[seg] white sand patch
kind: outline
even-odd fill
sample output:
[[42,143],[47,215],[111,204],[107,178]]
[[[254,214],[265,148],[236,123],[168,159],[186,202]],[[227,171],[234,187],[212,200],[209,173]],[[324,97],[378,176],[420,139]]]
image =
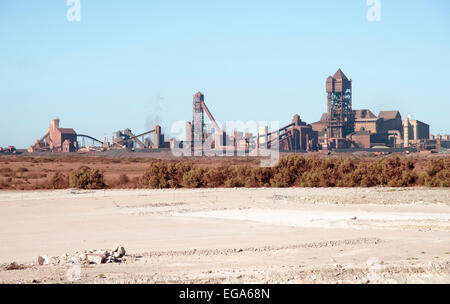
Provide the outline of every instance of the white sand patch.
[[353,227],[352,223],[356,221],[388,221],[395,225],[398,222],[411,222],[427,220],[448,221],[450,214],[434,213],[425,214],[387,212],[383,213],[378,212],[376,213],[358,210],[353,212],[348,210],[344,211],[335,211],[331,212],[321,211],[279,210],[271,209],[234,209],[230,210],[221,210],[179,213],[174,213],[175,216],[211,218],[259,222],[268,224],[298,227],[340,228],[348,228]]

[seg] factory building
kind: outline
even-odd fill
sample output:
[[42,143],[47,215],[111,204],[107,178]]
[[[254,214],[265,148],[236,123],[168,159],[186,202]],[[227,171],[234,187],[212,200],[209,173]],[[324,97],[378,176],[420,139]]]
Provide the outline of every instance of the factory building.
[[371,112],[371,111],[367,109],[363,109],[361,110],[354,110],[355,124],[354,130],[357,131],[367,131],[371,133],[381,133],[382,131],[382,127],[383,119],[378,117]]
[[265,126],[260,126],[259,130],[257,146],[262,145],[270,149],[271,149],[274,144],[278,144],[279,151],[284,152],[303,152],[314,151],[318,149],[318,131],[313,130],[312,126],[301,120],[299,115],[295,114],[290,124],[287,125],[277,130],[267,132],[268,128]]
[[60,120],[57,118],[50,121],[50,125],[45,134],[41,139],[35,141],[34,145],[28,148],[28,152],[40,152],[44,151],[63,152],[74,152],[78,150],[77,133],[71,128],[60,128],[59,126]]
[[383,128],[379,131],[381,132],[388,133],[391,131],[397,131],[401,133],[402,133],[403,130],[402,121],[401,115],[399,111],[381,111],[378,116],[379,118],[383,120],[383,125],[382,123]]
[[[376,147],[407,148],[413,147],[419,149],[434,149],[450,145],[449,137],[430,136],[430,129],[429,125],[418,120],[402,119],[400,112],[396,110],[380,111],[377,116],[369,109],[352,109],[352,81],[339,68],[334,75],[327,77],[325,82],[326,102],[326,113],[323,113],[319,121],[309,124],[301,120],[298,114],[285,126],[277,130],[269,130],[267,126],[259,126],[256,137],[241,130],[230,130],[228,134],[218,125],[205,103],[205,95],[199,91],[193,95],[192,108],[192,121],[186,122],[185,141],[180,141],[173,138],[166,142],[160,126],[156,125],[154,129],[136,135],[129,129],[118,131],[111,137],[111,142],[98,140],[88,135],[77,134],[72,128],[59,128],[59,119],[53,119],[44,136],[28,148],[29,152],[44,151],[66,152],[103,151],[109,149],[145,150],[149,149],[182,148],[185,155],[201,156],[206,155],[234,155],[251,154],[251,149],[277,149],[284,152],[301,152],[323,150],[346,149],[370,149]],[[92,146],[87,147],[84,142],[93,140]],[[205,125],[205,113],[211,123]],[[254,129],[253,125],[246,129]]]
[[50,148],[52,151],[71,152],[75,152],[77,148],[77,133],[71,128],[60,128],[59,125],[60,119],[53,119],[50,124],[50,130],[49,135],[50,143]]
[[[116,132],[115,136],[112,137],[111,149],[122,149],[135,150],[136,148],[143,149],[152,149],[169,148],[172,143],[164,141],[164,135],[162,132],[161,126],[155,125],[154,129],[137,135],[134,134],[131,129],[128,128],[122,131],[120,130]],[[153,134],[153,142],[151,139],[150,134]]]
[[420,121],[416,120],[410,120],[409,118],[403,119],[404,147],[409,147],[411,144],[416,145],[425,144],[429,140],[430,136],[430,130],[429,125]]
[[352,110],[352,83],[340,69],[333,76],[329,76],[326,81],[327,103],[327,136],[329,140],[345,138],[349,134],[354,131],[354,114]]
[[[429,126],[419,121],[403,120],[399,111],[394,110],[386,111],[380,111],[377,117],[370,109],[352,109],[352,81],[339,69],[333,76],[329,76],[326,81],[327,105],[327,113],[323,114],[320,120],[311,124],[314,131],[318,132],[318,141],[320,146],[326,149],[347,148],[362,148],[366,149],[380,146],[393,147],[408,147],[411,143],[415,145],[424,139],[429,137]],[[404,137],[405,130],[409,133]],[[409,127],[404,127],[406,123]]]

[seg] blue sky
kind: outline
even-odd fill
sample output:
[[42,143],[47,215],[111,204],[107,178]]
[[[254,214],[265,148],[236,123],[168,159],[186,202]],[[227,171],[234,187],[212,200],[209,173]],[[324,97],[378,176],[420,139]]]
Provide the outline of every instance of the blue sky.
[[353,108],[370,108],[376,115],[381,110],[400,110],[403,117],[407,115],[430,124],[432,133],[450,133],[450,96],[447,92],[450,85],[450,0],[381,0],[381,22],[369,22],[366,17],[368,7],[365,0],[249,1],[169,1],[140,0],[129,1],[81,0],[81,22],[69,22],[66,18],[67,9],[66,0],[39,1],[0,0],[0,146],[13,145],[24,149],[43,135],[51,118],[60,117],[62,127],[72,127],[78,132],[99,138],[110,137],[114,131],[128,127],[137,133],[147,130],[152,121],[158,120],[167,131],[175,120],[192,120],[192,94],[203,91],[208,106],[218,121],[234,120],[279,121],[286,124],[296,112],[308,123],[317,121],[326,109],[325,79],[340,67],[353,82]]

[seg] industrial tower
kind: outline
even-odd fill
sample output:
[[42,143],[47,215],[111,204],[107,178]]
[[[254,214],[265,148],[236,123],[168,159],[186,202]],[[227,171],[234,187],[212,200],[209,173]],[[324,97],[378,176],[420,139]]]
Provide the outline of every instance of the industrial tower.
[[192,140],[193,156],[203,156],[204,129],[204,113],[202,105],[204,102],[204,96],[201,92],[197,92],[193,97],[193,105],[192,136]]
[[330,139],[341,139],[346,137],[346,136],[354,131],[354,116],[352,108],[352,80],[349,80],[339,68],[338,70],[333,77],[329,76],[326,81],[327,103],[327,137]]

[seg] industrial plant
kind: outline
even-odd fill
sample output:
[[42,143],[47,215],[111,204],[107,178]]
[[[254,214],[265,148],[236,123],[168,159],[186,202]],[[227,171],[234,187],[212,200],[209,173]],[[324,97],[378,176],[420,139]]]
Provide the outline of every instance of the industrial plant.
[[[430,125],[420,121],[402,117],[399,111],[395,110],[380,111],[377,116],[369,109],[352,109],[352,81],[339,68],[336,73],[326,79],[326,111],[317,122],[305,123],[298,114],[294,114],[291,120],[282,127],[271,131],[267,125],[257,125],[257,134],[244,133],[245,130],[234,130],[228,134],[217,122],[205,102],[205,95],[198,91],[193,97],[192,121],[186,121],[185,140],[172,139],[166,141],[161,126],[157,125],[152,129],[136,135],[129,129],[116,131],[109,141],[107,138],[100,140],[86,134],[77,134],[73,128],[60,128],[60,122],[58,118],[51,120],[49,127],[41,138],[28,148],[28,152],[81,152],[115,150],[143,151],[167,149],[180,149],[185,156],[249,155],[259,155],[261,149],[276,149],[281,152],[314,152],[379,151],[409,152],[414,151],[429,151],[450,148],[450,135],[430,135]],[[205,113],[209,120],[211,124],[205,124]]]

